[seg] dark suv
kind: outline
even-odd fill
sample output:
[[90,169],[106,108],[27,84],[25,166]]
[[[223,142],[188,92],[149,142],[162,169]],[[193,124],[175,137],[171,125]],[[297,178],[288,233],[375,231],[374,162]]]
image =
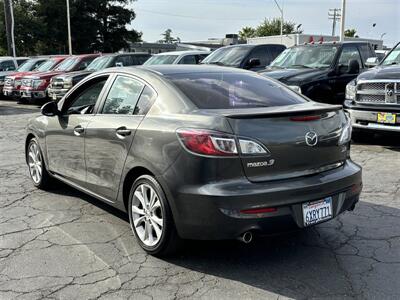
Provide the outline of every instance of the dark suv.
[[341,43],[333,42],[325,43],[313,43],[295,46],[287,49],[278,56],[271,64],[268,68],[260,72],[263,75],[274,78],[286,84],[296,91],[301,93],[315,101],[334,104],[342,104],[345,97],[345,89],[347,84],[356,77],[366,67],[365,63],[368,58],[376,56],[372,46],[367,42],[345,42]]
[[235,67],[254,71],[258,71],[263,69],[271,63],[280,53],[286,49],[285,45],[273,44],[268,44],[256,45],[247,44],[243,45],[236,45],[223,47],[218,49],[213,52],[202,61],[202,64],[212,64],[224,66]]
[[67,73],[55,76],[51,79],[50,84],[48,90],[48,96],[53,100],[57,101],[61,99],[74,85],[87,76],[92,73],[106,68],[118,66],[120,67],[124,66],[141,65],[152,55],[145,53],[117,53],[115,54],[107,54],[97,58],[84,70]]

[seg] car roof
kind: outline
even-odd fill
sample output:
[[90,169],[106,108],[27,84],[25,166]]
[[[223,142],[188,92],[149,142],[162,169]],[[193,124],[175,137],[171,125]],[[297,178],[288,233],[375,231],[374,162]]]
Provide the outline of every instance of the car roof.
[[125,55],[151,55],[145,52],[125,52],[123,53],[111,53],[103,54],[99,57],[113,57]]
[[[132,72],[138,69],[142,70],[146,70],[161,75],[184,74],[191,73],[222,73],[220,72],[229,73],[249,73],[256,74],[253,72],[236,68],[226,67],[206,64],[202,65],[186,64],[188,65],[182,64],[184,65],[175,64],[175,65],[172,64],[168,65],[146,65],[126,67],[122,69],[131,69]],[[118,67],[113,69],[119,69]]]
[[182,51],[174,51],[166,52],[155,54],[155,56],[172,55],[188,55],[203,54],[207,54],[211,53],[210,51],[194,50],[186,50]]

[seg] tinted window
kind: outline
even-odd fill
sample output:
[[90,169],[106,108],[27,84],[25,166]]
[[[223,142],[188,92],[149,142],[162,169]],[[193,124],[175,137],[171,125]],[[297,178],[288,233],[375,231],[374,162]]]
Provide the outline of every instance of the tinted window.
[[271,55],[272,60],[276,58],[281,52],[285,50],[285,47],[283,46],[270,46],[268,49]]
[[339,65],[346,66],[348,66],[351,59],[352,60],[357,60],[359,64],[360,68],[362,65],[361,58],[358,50],[356,46],[344,46],[342,50],[342,52],[339,59]]
[[67,114],[77,114],[84,113],[82,114],[92,113],[94,107],[98,99],[104,85],[107,79],[103,79],[92,84],[81,92],[76,98],[73,98],[72,102],[67,109]]
[[122,66],[130,66],[132,64],[130,56],[125,55],[123,56],[118,56],[115,63],[118,64],[122,64]]
[[400,44],[398,44],[386,57],[382,63],[382,65],[400,64]]
[[131,58],[133,62],[132,65],[141,65],[146,61],[147,61],[150,56],[142,55],[132,55]]
[[147,86],[146,86],[143,91],[139,99],[134,112],[135,115],[144,115],[149,111],[155,100],[157,96],[157,95],[152,89]]
[[180,59],[179,64],[197,64],[196,59],[194,55],[187,55]]
[[236,67],[240,65],[243,60],[249,52],[250,48],[247,46],[232,46],[230,47],[223,47],[214,51],[204,59],[203,63],[208,64],[218,64],[228,66],[234,66]]
[[363,45],[359,45],[360,52],[362,57],[363,61],[366,61],[369,57],[373,57],[377,56],[375,54],[367,44],[361,44]]
[[196,73],[192,74],[175,74],[168,77],[196,106],[200,108],[214,109],[241,108],[270,107],[294,104],[306,102],[306,100],[282,85],[274,82],[261,75],[255,74],[231,73]]
[[89,57],[82,59],[75,68],[77,70],[83,70],[87,68],[90,64],[96,57]]
[[8,61],[4,61],[0,63],[0,69],[4,71],[16,70],[14,69],[16,69],[13,61],[11,60],[6,60]]
[[17,59],[17,64],[20,65],[28,60],[24,58],[25,59]]
[[150,65],[167,64],[173,64],[173,63],[178,57],[178,55],[157,55],[153,56],[144,63],[144,65]]
[[104,114],[133,114],[138,98],[142,91],[144,86],[143,84],[131,78],[122,76],[118,76],[114,82],[110,90],[104,105],[102,112]]
[[270,57],[268,55],[266,47],[258,47],[252,50],[248,60],[255,58],[260,60],[260,66],[264,66],[268,65],[271,61]]

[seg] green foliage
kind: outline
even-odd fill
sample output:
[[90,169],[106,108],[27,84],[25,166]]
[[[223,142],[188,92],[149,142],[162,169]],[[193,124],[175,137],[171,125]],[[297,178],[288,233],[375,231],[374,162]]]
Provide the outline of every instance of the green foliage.
[[347,37],[359,37],[356,34],[356,29],[348,29],[344,31],[344,36]]
[[[239,35],[241,39],[244,39],[252,37],[260,37],[265,36],[280,35],[281,23],[281,18],[274,18],[272,19],[265,19],[260,25],[255,28],[249,27],[248,26],[244,27],[239,31]],[[297,25],[293,22],[287,21],[283,21],[283,34],[301,33],[303,30],[296,30],[295,25]]]
[[159,40],[158,42],[167,44],[171,44],[176,42],[180,42],[180,38],[178,37],[174,38],[172,35],[172,31],[171,29],[167,29],[164,33],[160,34],[163,36],[163,39]]
[[256,35],[256,29],[253,28],[249,26],[244,26],[239,32],[239,37],[241,40],[245,40],[249,38],[255,37]]
[[[127,6],[132,4],[135,0],[70,0],[71,29],[73,53],[89,53],[97,51],[106,52],[115,52],[128,45],[128,41],[136,42],[141,40],[141,33],[127,27],[136,17],[135,12]],[[61,54],[68,53],[68,46],[66,0],[14,0],[15,39],[17,55],[54,54]],[[5,53],[7,48],[5,32],[4,15],[4,2],[0,0],[0,54]]]

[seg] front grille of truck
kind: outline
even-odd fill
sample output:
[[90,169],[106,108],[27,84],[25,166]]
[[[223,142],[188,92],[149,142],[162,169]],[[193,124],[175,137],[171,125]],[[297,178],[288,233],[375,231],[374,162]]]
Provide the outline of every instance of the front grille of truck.
[[62,79],[53,79],[51,83],[51,88],[59,89],[63,88],[64,82]]
[[389,105],[400,104],[400,80],[360,80],[357,85],[356,94],[356,102],[366,104],[387,104]]

